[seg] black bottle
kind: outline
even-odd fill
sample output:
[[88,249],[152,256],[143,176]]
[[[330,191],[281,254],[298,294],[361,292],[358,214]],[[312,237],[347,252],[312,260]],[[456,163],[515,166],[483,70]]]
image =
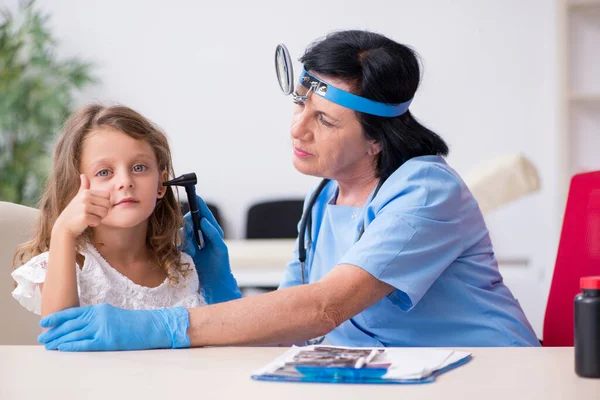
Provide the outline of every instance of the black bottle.
[[581,278],[580,285],[582,292],[575,297],[574,306],[574,322],[575,326],[574,339],[575,361],[575,371],[580,377],[600,378],[600,276]]

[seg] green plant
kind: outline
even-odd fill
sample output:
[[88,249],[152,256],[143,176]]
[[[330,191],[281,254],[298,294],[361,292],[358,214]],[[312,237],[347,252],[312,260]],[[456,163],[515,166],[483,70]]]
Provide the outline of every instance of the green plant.
[[90,73],[92,65],[75,58],[59,61],[55,55],[57,43],[48,28],[49,16],[34,8],[34,1],[20,2],[18,14],[14,15],[7,9],[0,10],[0,200],[29,205],[35,205],[39,199],[42,187],[48,175],[51,149],[55,136],[72,110],[74,91],[96,81]]

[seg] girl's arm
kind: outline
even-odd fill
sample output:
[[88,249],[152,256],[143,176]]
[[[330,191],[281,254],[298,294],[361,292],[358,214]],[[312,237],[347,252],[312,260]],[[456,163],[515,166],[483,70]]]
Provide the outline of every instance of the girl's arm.
[[49,254],[49,259],[45,281],[42,287],[42,299],[41,316],[43,317],[52,313],[68,308],[79,306],[79,300],[76,273],[76,240],[73,235],[57,226],[56,225],[52,232]]
[[284,289],[264,294],[204,307],[189,309],[190,325],[187,331],[192,347],[208,345],[267,345],[302,342],[328,333],[343,322],[366,309],[393,291],[394,287],[377,279],[362,269],[352,265],[343,264],[336,267],[318,282]]
[[52,313],[79,305],[76,271],[76,240],[87,227],[96,227],[107,214],[111,205],[109,192],[90,190],[90,182],[86,175],[80,174],[81,183],[79,191],[59,216],[53,226],[50,243],[49,259],[45,282],[42,288],[42,302],[41,313],[42,317]]

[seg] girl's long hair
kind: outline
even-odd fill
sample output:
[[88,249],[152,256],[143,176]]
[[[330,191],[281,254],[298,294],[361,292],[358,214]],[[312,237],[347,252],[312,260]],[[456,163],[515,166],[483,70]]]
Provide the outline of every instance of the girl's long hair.
[[[166,136],[156,125],[132,109],[121,105],[111,106],[93,104],[83,108],[71,116],[66,122],[54,150],[52,169],[39,205],[40,213],[37,229],[34,238],[19,247],[14,256],[13,263],[15,267],[22,264],[34,256],[49,250],[52,228],[59,215],[78,192],[80,184],[80,165],[83,143],[88,133],[97,128],[110,128],[121,132],[137,140],[142,140],[148,143],[154,151],[160,171],[167,171],[168,179],[173,179],[173,170],[170,149]],[[177,276],[171,273],[172,269],[185,276],[189,271],[189,265],[181,263],[179,230],[183,222],[179,204],[171,187],[166,187],[166,195],[158,201],[155,208],[149,219],[146,242],[151,251],[153,263],[166,272],[173,283],[178,282]],[[78,238],[77,247],[79,252],[85,243],[91,243],[91,233],[89,228]]]

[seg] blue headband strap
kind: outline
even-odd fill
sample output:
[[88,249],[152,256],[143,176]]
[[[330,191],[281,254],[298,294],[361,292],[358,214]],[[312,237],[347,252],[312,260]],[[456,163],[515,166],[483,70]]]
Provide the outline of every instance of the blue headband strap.
[[300,84],[310,89],[312,86],[315,93],[324,98],[341,106],[363,113],[384,117],[396,117],[405,113],[408,109],[412,99],[400,104],[388,104],[374,101],[348,92],[340,89],[318,78],[311,74],[303,68],[302,72],[299,79]]

